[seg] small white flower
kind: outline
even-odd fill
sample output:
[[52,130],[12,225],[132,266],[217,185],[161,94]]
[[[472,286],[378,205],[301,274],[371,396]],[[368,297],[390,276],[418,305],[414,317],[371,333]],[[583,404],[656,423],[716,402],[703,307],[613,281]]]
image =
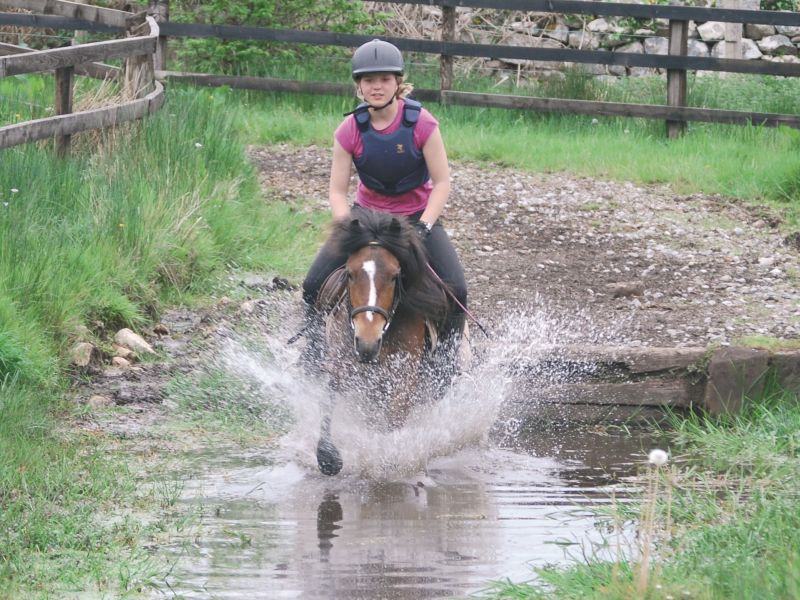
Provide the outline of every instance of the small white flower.
[[626,128],[624,131],[624,134],[629,134],[630,132],[630,130]]
[[10,189],[11,193],[17,193],[20,191],[16,188],[12,188]]
[[662,466],[666,464],[668,460],[668,454],[664,450],[658,449],[654,449],[649,452],[648,459],[649,463],[656,466]]
[[599,123],[599,120],[597,118],[593,118],[591,121],[591,124],[595,125]]
[[3,202],[3,205],[6,209],[9,205],[9,202]]
[[203,146],[200,142],[196,142],[195,145],[196,148],[202,148]]

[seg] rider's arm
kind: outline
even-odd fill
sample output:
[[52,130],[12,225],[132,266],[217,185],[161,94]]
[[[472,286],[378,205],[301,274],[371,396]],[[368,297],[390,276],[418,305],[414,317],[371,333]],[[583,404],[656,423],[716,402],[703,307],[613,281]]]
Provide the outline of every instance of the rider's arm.
[[329,189],[329,202],[334,220],[340,220],[348,217],[350,213],[350,208],[347,199],[347,195],[351,173],[352,156],[338,141],[334,139],[332,164],[331,169]]
[[419,220],[425,223],[434,224],[443,211],[450,192],[450,178],[449,169],[445,147],[438,126],[431,134],[425,143],[422,149],[433,187],[426,208]]

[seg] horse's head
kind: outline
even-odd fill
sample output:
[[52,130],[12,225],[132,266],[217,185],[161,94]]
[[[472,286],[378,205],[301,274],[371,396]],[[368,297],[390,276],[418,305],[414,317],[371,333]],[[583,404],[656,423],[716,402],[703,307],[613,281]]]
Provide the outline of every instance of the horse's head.
[[381,349],[384,334],[390,325],[401,296],[401,269],[398,259],[378,242],[371,242],[351,255],[346,262],[347,284],[350,306],[350,323],[353,330],[354,351],[361,362],[375,362]]
[[346,263],[348,296],[350,304],[350,321],[353,328],[355,353],[363,363],[377,360],[385,334],[400,302],[404,313],[409,312],[423,319],[442,320],[447,308],[447,301],[443,291],[429,276],[424,245],[405,218],[355,207],[351,220],[336,222],[332,236],[333,249],[349,257]]

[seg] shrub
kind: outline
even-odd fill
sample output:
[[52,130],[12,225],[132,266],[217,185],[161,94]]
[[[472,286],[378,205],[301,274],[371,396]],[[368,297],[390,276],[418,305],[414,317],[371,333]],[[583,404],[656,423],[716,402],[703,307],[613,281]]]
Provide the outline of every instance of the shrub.
[[[358,32],[376,34],[382,32],[381,17],[374,17],[365,11],[362,2],[350,0],[256,0],[247,3],[218,0],[203,2],[196,0],[178,0],[172,3],[170,19],[177,22],[190,22],[233,25],[242,25],[283,29],[316,30],[347,33]],[[178,58],[191,68],[208,72],[232,72],[266,75],[270,69],[292,63],[301,64],[309,59],[324,56],[343,56],[350,53],[342,49],[309,45],[213,39],[184,39],[175,45]]]

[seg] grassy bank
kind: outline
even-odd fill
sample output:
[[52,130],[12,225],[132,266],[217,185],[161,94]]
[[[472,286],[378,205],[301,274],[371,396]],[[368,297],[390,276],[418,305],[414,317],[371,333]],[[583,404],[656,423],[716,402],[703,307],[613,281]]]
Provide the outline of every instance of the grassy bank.
[[[659,470],[657,494],[646,494],[638,508],[618,515],[617,519],[634,518],[643,522],[638,540],[640,555],[650,554],[650,568],[643,572],[641,560],[621,560],[616,563],[588,560],[566,570],[540,570],[534,583],[498,584],[487,597],[516,599],[573,598],[627,599],[632,598],[665,599],[672,598],[730,599],[788,599],[800,597],[800,511],[797,504],[800,493],[800,402],[796,396],[775,392],[751,404],[741,416],[722,420],[695,416],[673,419],[671,454],[678,459],[673,466]],[[648,523],[652,525],[654,543],[643,545]],[[651,508],[655,517],[647,519]]]
[[[3,151],[0,183],[0,597],[62,597],[71,591],[90,590],[109,595],[136,594],[167,567],[152,563],[143,545],[167,525],[130,516],[164,505],[154,493],[140,490],[140,476],[102,440],[60,426],[77,409],[67,401],[66,355],[73,342],[87,340],[107,344],[96,324],[102,322],[107,332],[124,325],[135,327],[155,318],[163,307],[179,303],[202,303],[221,290],[225,274],[239,270],[270,270],[298,280],[311,260],[325,216],[304,213],[300,204],[264,198],[245,152],[246,144],[330,144],[333,129],[354,101],[342,98],[260,94],[170,86],[165,109],[141,125],[122,128],[109,136],[77,135],[74,156],[66,161],[55,159],[48,144],[23,146]],[[431,106],[442,125],[451,158],[458,160],[483,160],[523,169],[571,172],[623,180],[671,183],[681,194],[696,191],[716,192],[787,208],[787,227],[795,227],[800,183],[800,142],[795,131],[694,125],[683,140],[667,143],[659,122],[533,115],[522,112]],[[51,85],[46,78],[18,77],[0,80],[0,124],[46,115]],[[194,407],[191,395],[180,400]]]
[[[172,90],[166,108],[143,127],[126,128],[104,138],[95,135],[77,136],[74,156],[68,161],[57,160],[48,146],[29,145],[3,151],[0,173],[0,575],[0,598],[62,597],[72,590],[91,590],[114,596],[137,591],[166,567],[152,563],[142,545],[165,523],[120,516],[161,507],[157,495],[141,489],[141,476],[131,472],[124,457],[112,453],[102,439],[68,430],[61,425],[77,409],[67,401],[66,357],[73,342],[84,340],[108,346],[95,323],[102,322],[107,332],[122,326],[136,327],[156,316],[162,307],[175,303],[203,303],[231,270],[267,270],[297,277],[309,263],[320,228],[307,226],[319,218],[298,212],[284,202],[265,202],[236,131],[236,110],[214,93]],[[25,111],[35,112],[48,100],[40,78],[15,78],[16,88],[2,96],[4,122]]]

